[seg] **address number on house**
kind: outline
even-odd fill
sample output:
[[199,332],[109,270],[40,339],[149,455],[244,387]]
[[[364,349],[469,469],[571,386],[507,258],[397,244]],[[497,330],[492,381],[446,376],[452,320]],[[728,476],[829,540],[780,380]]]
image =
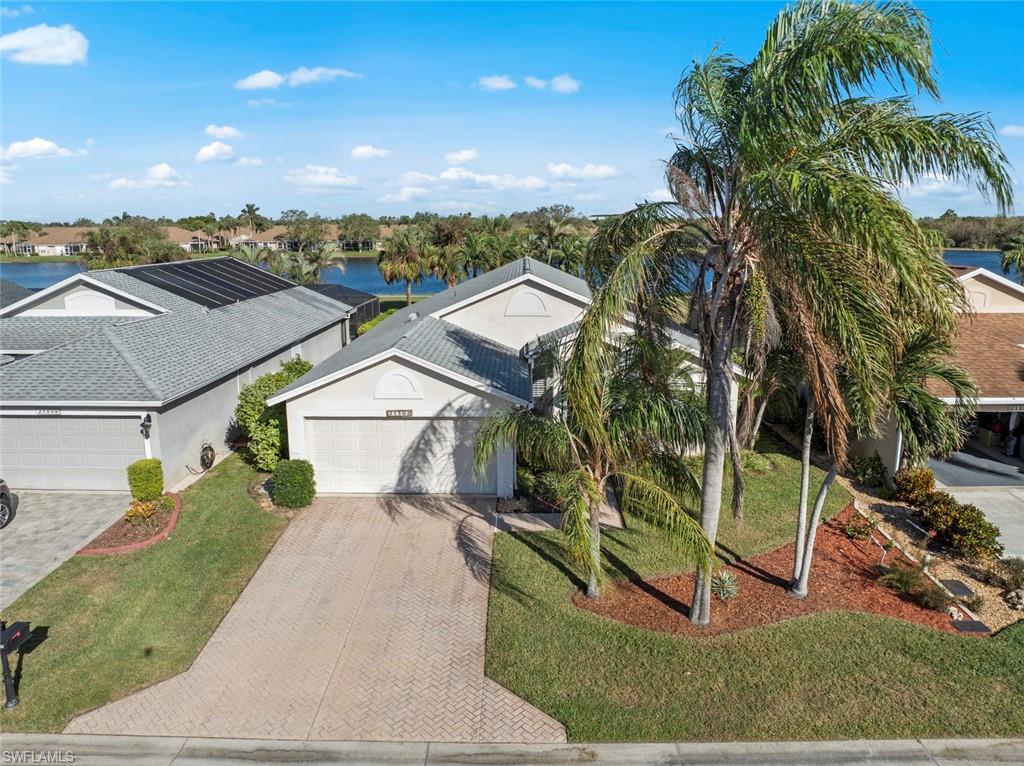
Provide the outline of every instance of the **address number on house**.
[[389,418],[407,418],[412,417],[413,413],[412,409],[390,409],[385,411],[386,417]]
[[40,409],[37,409],[36,414],[42,416],[49,416],[58,415],[58,416],[62,414],[62,410],[58,408],[44,408]]

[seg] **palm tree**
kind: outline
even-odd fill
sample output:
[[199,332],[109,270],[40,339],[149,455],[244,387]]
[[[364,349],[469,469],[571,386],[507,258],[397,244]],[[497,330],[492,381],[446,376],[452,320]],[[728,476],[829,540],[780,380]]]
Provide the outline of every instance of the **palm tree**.
[[378,260],[378,268],[386,283],[405,282],[407,305],[412,305],[412,284],[421,282],[425,265],[422,255],[425,239],[421,232],[411,226],[395,233],[384,242],[384,249]]
[[[930,328],[922,327],[912,331],[895,363],[889,394],[891,413],[902,432],[904,462],[918,466],[930,456],[946,457],[962,445],[964,437],[963,424],[973,415],[978,391],[974,382],[966,371],[950,363],[950,359],[955,358],[955,348],[951,340]],[[929,389],[929,382],[948,389],[954,399],[953,405],[947,404]]]
[[474,277],[481,271],[487,271],[499,265],[496,255],[495,240],[491,235],[484,233],[471,231],[466,234],[460,246],[466,271]]
[[536,233],[541,242],[546,261],[550,264],[561,257],[561,247],[564,240],[576,234],[575,228],[568,222],[562,219],[548,218],[538,226]]
[[[841,468],[846,458],[848,429],[854,423],[841,389],[839,361],[859,389],[853,396],[867,422],[877,421],[887,350],[901,338],[891,307],[945,332],[953,326],[955,306],[966,307],[964,294],[929,237],[891,190],[932,173],[973,181],[1005,211],[1013,199],[1007,164],[988,119],[979,115],[920,115],[907,95],[876,96],[875,85],[909,85],[936,97],[928,22],[920,12],[901,4],[802,1],[779,12],[752,62],[716,51],[685,73],[675,90],[681,133],[666,172],[672,203],[647,203],[600,224],[592,240],[587,272],[598,287],[580,326],[589,357],[565,382],[580,391],[579,418],[598,419],[602,410],[592,394],[594,376],[602,374],[603,337],[628,316],[643,324],[660,323],[688,297],[701,341],[710,423],[704,449],[700,524],[713,544],[717,533],[727,443],[732,432],[733,352],[743,329],[745,288],[754,273],[763,272],[807,372],[809,389],[830,454]],[[698,574],[691,617],[699,626],[710,622],[710,581]]]
[[450,244],[445,246],[431,248],[427,255],[425,263],[426,269],[436,277],[443,280],[450,287],[454,287],[466,273],[466,261],[463,247],[459,244]]
[[1001,254],[1001,268],[1004,273],[1009,274],[1012,269],[1017,270],[1018,281],[1024,286],[1024,237],[1018,237],[1013,241],[1008,249]]
[[[516,409],[492,415],[480,426],[475,447],[475,470],[482,475],[494,454],[501,448],[516,447],[519,457],[528,464],[543,467],[563,514],[562,527],[570,559],[586,568],[588,597],[598,597],[602,580],[600,511],[613,482],[621,488],[622,511],[640,515],[669,531],[685,553],[694,559],[702,572],[710,565],[711,545],[684,503],[696,495],[696,480],[683,459],[684,453],[701,440],[704,408],[699,396],[694,394],[688,372],[693,366],[692,361],[660,340],[634,336],[616,343],[610,352],[608,375],[600,379],[595,395],[603,407],[595,430],[590,419],[578,419],[576,402],[554,386],[546,389],[541,409]],[[564,363],[559,348],[548,346],[535,362],[553,368],[549,380],[558,380],[562,367],[574,365],[575,350]]]
[[255,240],[255,236],[262,217],[259,213],[260,208],[253,203],[247,203],[241,211],[239,218],[249,229],[251,239]]

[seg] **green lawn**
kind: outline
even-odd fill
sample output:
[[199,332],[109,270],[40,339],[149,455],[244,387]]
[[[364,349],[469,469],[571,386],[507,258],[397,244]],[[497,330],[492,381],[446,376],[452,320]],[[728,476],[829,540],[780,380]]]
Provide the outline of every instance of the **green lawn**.
[[[380,300],[379,302],[381,311],[385,311],[389,309],[400,309],[406,306],[407,304],[404,294],[399,295],[379,295]],[[431,296],[429,294],[423,294],[417,295],[415,294],[411,297],[414,303]]]
[[44,626],[47,638],[24,657],[19,707],[0,713],[0,723],[4,731],[60,731],[74,715],[185,670],[209,638],[278,537],[286,521],[260,510],[246,492],[253,471],[236,456],[231,456],[183,494],[182,514],[170,538],[138,553],[105,557],[73,557],[26,593],[5,612],[7,619],[29,620],[37,632]]
[[[701,639],[680,638],[633,628],[574,608],[569,601],[580,580],[566,565],[557,534],[498,534],[495,544],[487,639],[487,671],[491,677],[565,724],[571,741],[712,740],[1017,736],[1024,731],[1024,624],[989,639],[960,637],[886,618],[850,613],[825,613]],[[725,519],[720,532],[722,547],[746,557],[789,541],[800,465],[773,443],[766,443],[777,470],[748,480],[747,522],[741,530]],[[617,576],[654,576],[686,567],[654,530],[635,523],[629,530],[606,533],[608,561]],[[848,500],[837,486],[828,506],[832,514]]]

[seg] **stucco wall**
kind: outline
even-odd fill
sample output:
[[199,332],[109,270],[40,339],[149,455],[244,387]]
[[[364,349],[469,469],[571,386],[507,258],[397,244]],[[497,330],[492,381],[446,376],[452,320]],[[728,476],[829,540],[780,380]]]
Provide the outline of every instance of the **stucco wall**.
[[[542,335],[572,323],[580,317],[585,306],[583,299],[567,296],[552,290],[540,283],[529,280],[491,295],[450,313],[438,314],[447,321],[512,348],[519,348]],[[516,300],[527,307],[531,304],[530,297],[536,297],[543,305],[543,315],[509,315],[510,301]]]
[[962,282],[976,313],[1024,313],[1024,298],[1010,288],[982,275],[978,275]]
[[890,479],[898,469],[902,456],[902,441],[899,429],[894,419],[889,415],[881,426],[877,437],[855,440],[851,443],[849,452],[852,457],[868,457],[877,451],[883,462]]
[[[425,368],[403,360],[387,360],[323,386],[287,402],[290,457],[295,458],[308,458],[305,431],[305,417],[385,417],[387,410],[411,410],[414,418],[441,416],[450,417],[482,417],[509,406],[508,401],[467,386],[462,386]],[[514,481],[515,461],[513,451],[505,450],[497,458],[498,495],[511,496]],[[382,398],[384,388],[395,390],[386,384],[396,373],[408,379],[413,387],[412,395]]]
[[[209,442],[220,456],[234,437],[233,415],[241,388],[261,375],[279,369],[280,363],[293,357],[298,349],[298,344],[281,351],[154,416],[155,424],[150,436],[154,456],[162,459],[166,487],[172,487],[190,475],[189,467],[198,468],[199,452],[204,442]],[[336,324],[301,343],[301,356],[315,365],[341,348],[341,327]]]
[[[22,316],[45,315],[53,315],[57,312],[68,315],[102,315],[107,312],[77,309],[73,305],[76,298],[93,297],[108,300],[112,299],[113,313],[139,316],[155,314],[153,310],[128,302],[112,294],[89,285],[77,284],[52,294],[17,313]],[[69,298],[72,306],[68,306]]]

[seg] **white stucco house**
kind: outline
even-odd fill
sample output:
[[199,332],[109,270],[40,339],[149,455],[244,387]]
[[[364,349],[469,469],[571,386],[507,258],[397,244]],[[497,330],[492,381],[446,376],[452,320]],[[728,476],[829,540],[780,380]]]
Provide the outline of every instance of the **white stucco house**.
[[230,257],[85,272],[3,306],[0,312],[0,474],[13,490],[126,490],[126,465],[143,457],[161,458],[168,489],[199,471],[200,448],[208,442],[222,456],[233,437],[233,414],[240,388],[291,357],[302,356],[315,364],[329,358],[347,343],[353,307]]
[[[479,276],[398,311],[271,398],[269,403],[286,405],[290,456],[312,462],[319,493],[450,493],[510,496],[514,489],[516,460],[511,448],[496,456],[484,477],[473,475],[474,440],[484,417],[500,409],[531,406],[534,393],[531,353],[542,336],[569,335],[590,301],[591,291],[584,280],[526,257]],[[681,330],[672,330],[673,340],[697,353],[697,340]]]

